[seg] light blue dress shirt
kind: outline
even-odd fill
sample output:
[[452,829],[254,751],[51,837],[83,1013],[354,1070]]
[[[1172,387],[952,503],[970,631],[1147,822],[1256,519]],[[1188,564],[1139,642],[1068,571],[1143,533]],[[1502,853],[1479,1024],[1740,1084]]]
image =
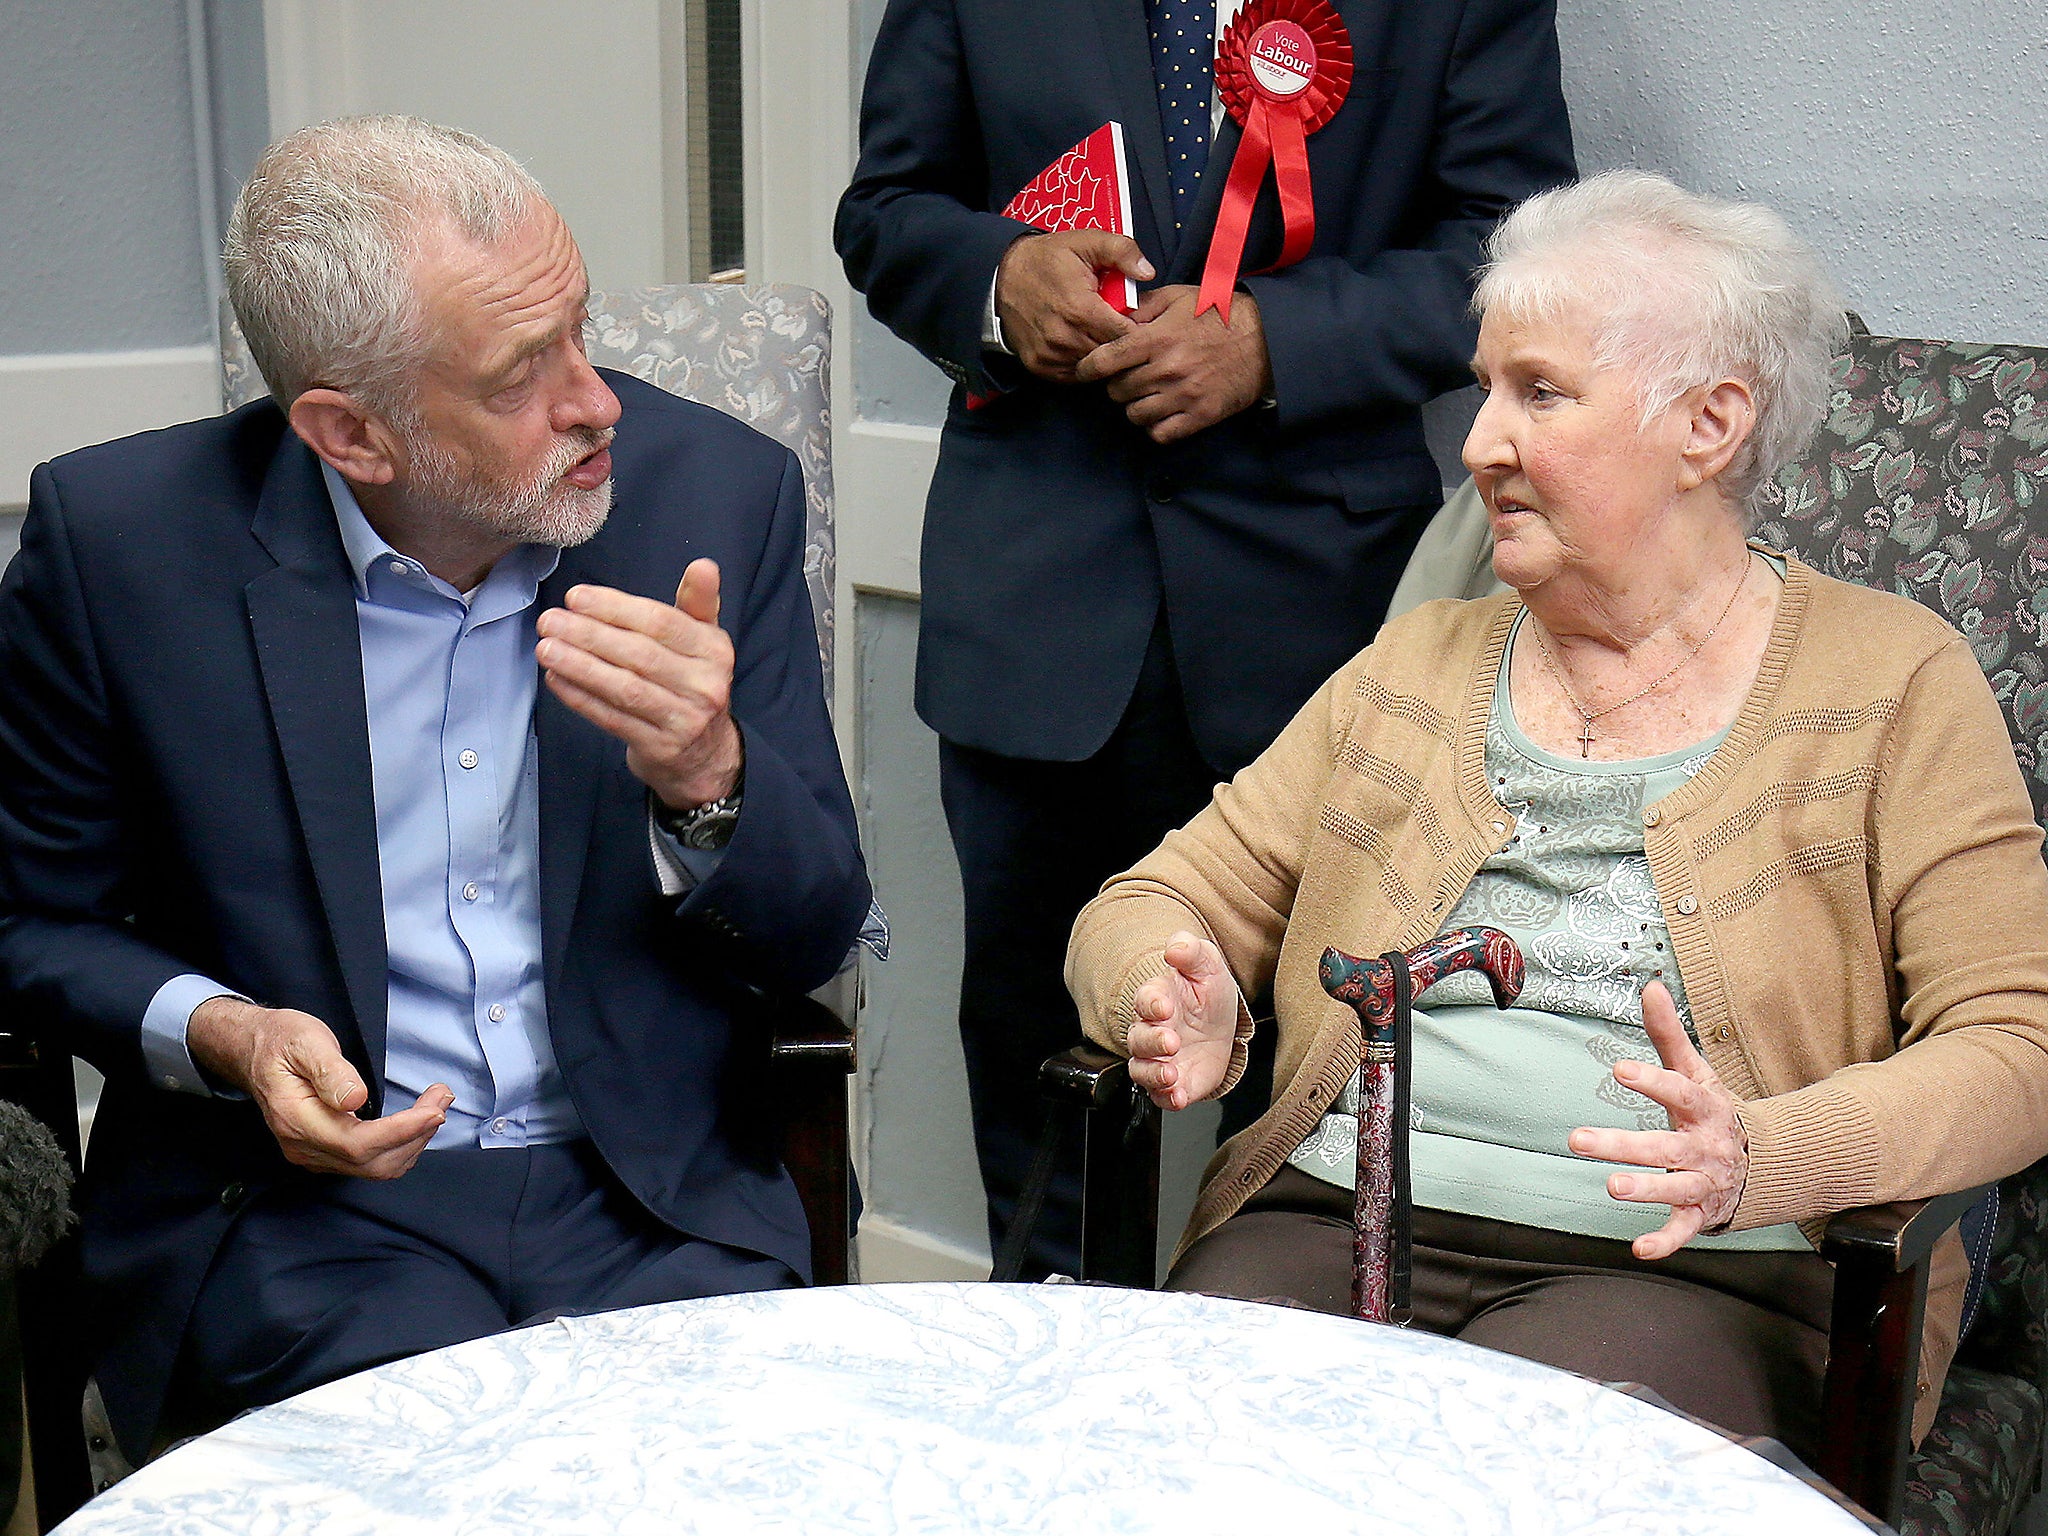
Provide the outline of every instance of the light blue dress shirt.
[[[515,1147],[567,1141],[584,1133],[552,1050],[543,980],[538,852],[538,756],[531,719],[540,675],[534,656],[537,589],[560,561],[556,548],[524,544],[505,556],[473,591],[464,595],[388,545],[370,526],[342,476],[322,465],[354,580],[369,731],[389,970],[385,1104],[402,1109],[434,1082],[446,1083],[456,1097],[431,1146]],[[236,993],[204,976],[182,975],[166,983],[151,1000],[142,1025],[144,1058],[160,1086],[204,1094],[209,1087],[191,1059],[184,1039],[192,1010],[208,998]],[[663,891],[680,896],[710,874],[720,855],[682,848],[651,826],[650,844]]]

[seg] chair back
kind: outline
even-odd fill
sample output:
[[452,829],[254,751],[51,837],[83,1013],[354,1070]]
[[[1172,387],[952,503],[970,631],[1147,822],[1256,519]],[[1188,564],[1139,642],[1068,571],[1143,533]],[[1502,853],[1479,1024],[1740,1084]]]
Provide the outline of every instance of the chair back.
[[1949,620],[1967,637],[2000,702],[2039,819],[2048,818],[2048,347],[1968,345],[1857,334],[1835,365],[1829,415],[1807,453],[1763,488],[1764,514],[1758,537],[1836,577],[1913,597]]
[[[826,297],[808,288],[791,285],[694,284],[592,292],[584,338],[591,362],[631,374],[680,397],[720,409],[791,448],[802,467],[806,494],[805,574],[811,598],[828,701],[833,681],[835,553],[829,403],[832,310]],[[220,317],[223,409],[231,410],[268,392],[231,309],[224,300]]]
[[[1912,597],[1941,614],[1966,636],[1999,701],[2038,819],[2048,826],[2048,347],[1978,345],[1873,336],[1858,332],[1835,364],[1829,415],[1808,452],[1763,488],[1764,514],[1758,538],[1836,577]],[[2048,1386],[2048,1159],[2002,1182],[1979,1311],[1957,1361]]]

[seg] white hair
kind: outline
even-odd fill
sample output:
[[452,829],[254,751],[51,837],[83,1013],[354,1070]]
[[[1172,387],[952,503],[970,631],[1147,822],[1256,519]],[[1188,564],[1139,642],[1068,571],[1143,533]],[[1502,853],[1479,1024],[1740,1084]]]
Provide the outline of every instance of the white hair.
[[1661,176],[1634,170],[1614,170],[1532,197],[1509,214],[1493,233],[1473,301],[1474,310],[1528,320],[1591,312],[1597,327],[1595,364],[1624,367],[1636,384],[1644,427],[1689,391],[1733,377],[1749,386],[1756,412],[1754,428],[1721,478],[1729,496],[1753,518],[1756,489],[1805,448],[1826,412],[1831,361],[1846,343],[1847,327],[1840,297],[1814,253],[1776,213],[1760,205],[1722,201],[1686,191]]
[[255,362],[282,406],[316,385],[350,392],[378,412],[404,419],[410,412],[413,377],[429,343],[413,272],[422,243],[449,226],[478,245],[495,245],[520,226],[546,195],[512,156],[470,134],[402,114],[340,118],[300,129],[267,149],[235,204],[223,243],[227,291]]

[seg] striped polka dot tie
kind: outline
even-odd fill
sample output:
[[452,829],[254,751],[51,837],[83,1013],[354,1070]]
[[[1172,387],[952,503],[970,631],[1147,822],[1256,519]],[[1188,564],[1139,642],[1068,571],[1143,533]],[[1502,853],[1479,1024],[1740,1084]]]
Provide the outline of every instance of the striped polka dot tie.
[[1146,0],[1160,119],[1164,134],[1176,232],[1183,226],[1196,202],[1209,153],[1217,0]]

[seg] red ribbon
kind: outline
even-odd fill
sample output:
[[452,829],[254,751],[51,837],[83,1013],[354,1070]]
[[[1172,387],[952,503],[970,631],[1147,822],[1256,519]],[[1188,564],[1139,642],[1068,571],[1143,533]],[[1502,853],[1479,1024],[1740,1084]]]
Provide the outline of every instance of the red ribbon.
[[1217,87],[1242,133],[1223,193],[1199,291],[1197,316],[1213,306],[1227,324],[1253,210],[1269,164],[1273,170],[1283,224],[1282,252],[1266,272],[1294,264],[1306,256],[1314,241],[1315,217],[1305,138],[1325,125],[1343,103],[1352,77],[1352,51],[1345,25],[1326,0],[1252,0],[1236,15],[1219,45],[1215,71]]

